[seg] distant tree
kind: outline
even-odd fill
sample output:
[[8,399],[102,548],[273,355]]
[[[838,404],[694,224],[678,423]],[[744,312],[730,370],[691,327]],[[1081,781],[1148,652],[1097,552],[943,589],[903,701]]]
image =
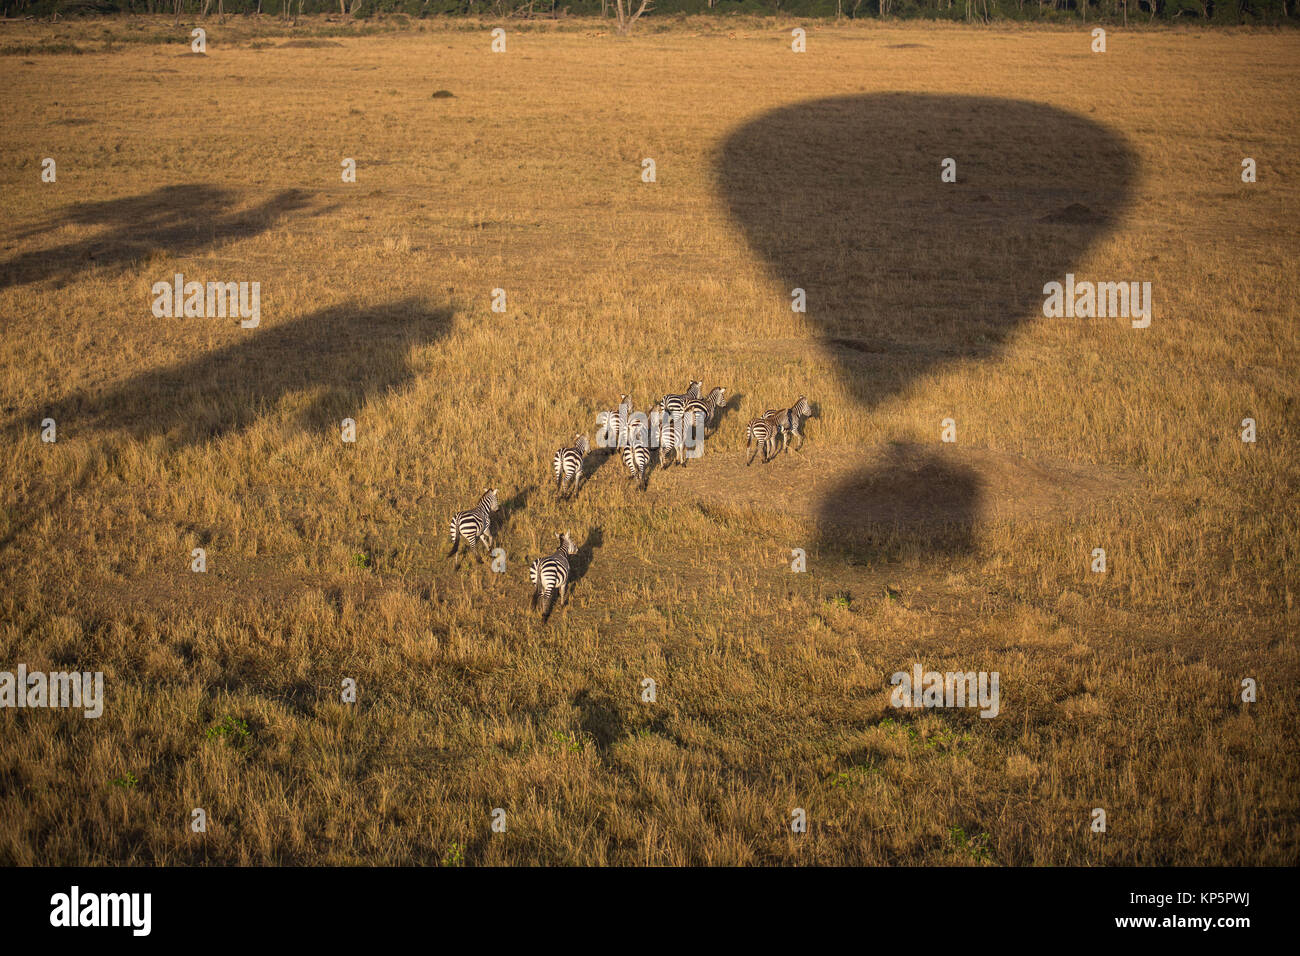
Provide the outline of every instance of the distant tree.
[[640,5],[633,13],[633,6],[637,0],[614,0],[618,23],[618,32],[622,35],[628,35],[633,25],[651,6],[651,0],[640,0]]

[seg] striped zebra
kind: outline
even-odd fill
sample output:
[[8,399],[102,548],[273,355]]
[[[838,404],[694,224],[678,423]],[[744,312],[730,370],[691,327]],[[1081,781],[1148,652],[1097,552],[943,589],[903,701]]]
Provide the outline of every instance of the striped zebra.
[[530,580],[534,586],[530,608],[536,608],[539,598],[542,598],[542,620],[546,621],[558,598],[561,603],[567,602],[569,589],[570,563],[569,558],[578,552],[568,531],[556,534],[559,541],[558,549],[550,555],[532,560],[529,572]]
[[681,415],[670,415],[665,412],[665,402],[660,402],[651,414],[652,434],[656,437],[662,467],[667,468],[673,463],[684,464],[683,425]]
[[574,441],[572,447],[563,447],[557,450],[552,461],[552,467],[557,483],[557,490],[559,497],[564,498],[565,483],[570,483],[570,496],[575,497],[582,479],[583,461],[590,448],[590,444],[585,434],[574,435]]
[[693,420],[701,422],[700,427],[706,430],[713,421],[719,409],[726,407],[725,387],[714,387],[707,397],[694,399],[687,403],[685,410],[685,419],[688,423]]
[[687,457],[700,457],[703,452],[703,440],[707,436],[710,423],[714,421],[718,410],[726,406],[725,387],[714,387],[707,397],[693,400],[687,403],[683,416],[683,444],[690,438],[696,443],[692,448],[698,447],[699,451],[692,454]]
[[632,477],[638,479],[643,491],[647,488],[651,453],[648,443],[648,436],[642,427],[632,429],[628,443],[622,447],[621,452],[622,461]]
[[747,427],[747,437],[746,448],[753,446],[755,450],[751,452],[747,461],[747,466],[751,464],[758,451],[762,451],[764,464],[775,454],[774,445],[779,432],[779,424],[776,417],[781,413],[778,411],[774,413],[767,413],[762,417],[750,421]]
[[685,393],[678,395],[665,395],[664,400],[665,414],[681,416],[684,412],[687,403],[699,399],[703,383],[699,381],[691,381]]
[[496,512],[499,506],[496,488],[484,492],[475,508],[455,513],[451,518],[449,531],[452,541],[452,547],[447,557],[455,556],[461,543],[464,542],[477,551],[477,544],[481,542],[486,550],[490,550],[493,539],[491,531],[491,513]]
[[782,440],[782,451],[786,451],[791,434],[799,439],[799,443],[796,447],[796,451],[801,450],[804,438],[800,430],[804,420],[812,416],[812,408],[806,397],[801,395],[793,406],[787,409],[766,410],[763,417],[774,416],[777,423],[778,433]]
[[597,415],[597,425],[604,428],[603,439],[598,433],[598,444],[612,453],[615,449],[625,444],[625,433],[632,410],[632,405],[628,395],[622,394],[619,400],[618,406],[615,410],[603,411]]

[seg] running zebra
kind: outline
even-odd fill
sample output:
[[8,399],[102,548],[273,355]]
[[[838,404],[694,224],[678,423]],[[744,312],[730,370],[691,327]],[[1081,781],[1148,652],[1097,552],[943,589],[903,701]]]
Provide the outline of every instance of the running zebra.
[[447,557],[455,556],[461,543],[465,542],[477,552],[477,544],[481,542],[489,552],[493,541],[491,530],[491,513],[496,512],[499,506],[496,488],[484,492],[475,508],[455,513],[451,518],[449,531],[452,541],[452,547]]
[[570,569],[569,557],[577,553],[577,549],[567,531],[557,534],[560,546],[550,555],[533,560],[530,566],[529,575],[534,587],[529,608],[537,608],[538,598],[542,598],[542,621],[546,621],[558,598],[561,603],[566,603],[568,598]]
[[806,397],[801,395],[793,406],[787,409],[766,410],[764,417],[773,416],[777,424],[779,436],[782,440],[782,451],[786,451],[791,434],[799,439],[799,443],[796,447],[796,451],[800,451],[805,437],[799,432],[804,420],[812,416],[812,408]]
[[583,434],[574,435],[574,444],[570,447],[558,449],[554,456],[552,465],[557,484],[557,492],[560,498],[564,497],[565,484],[570,483],[570,497],[575,497],[582,479],[583,461],[590,448],[589,439]]
[[747,466],[752,464],[753,459],[760,449],[763,454],[762,462],[767,463],[775,453],[774,446],[776,438],[779,433],[779,424],[776,416],[781,414],[779,410],[774,412],[768,412],[762,417],[752,420],[747,426],[747,448],[754,444],[754,451],[751,452],[747,461]]

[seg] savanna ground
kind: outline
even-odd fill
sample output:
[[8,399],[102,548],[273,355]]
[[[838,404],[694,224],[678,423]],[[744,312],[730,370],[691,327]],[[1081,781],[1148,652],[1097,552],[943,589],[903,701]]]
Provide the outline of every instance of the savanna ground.
[[[511,26],[506,54],[489,53],[488,24],[428,23],[361,37],[349,25],[208,20],[208,55],[189,54],[189,23],[140,19],[0,26],[6,110],[0,156],[3,474],[0,669],[103,670],[107,701],[98,721],[55,710],[0,710],[0,861],[7,863],[1292,864],[1297,857],[1296,444],[1299,40],[1288,31],[1111,30],[1105,55],[1078,29],[809,23],[809,52],[792,55],[783,21],[642,23],[629,42],[595,22]],[[852,201],[789,205],[766,233],[736,212],[752,182],[734,132],[803,102],[852,96],[834,129],[899,153],[918,176],[885,221]],[[1047,107],[1127,156],[1121,194],[1080,154],[1048,191],[1018,194],[992,164],[959,164],[957,184],[939,183],[939,155],[873,132],[894,90],[918,95],[894,126],[958,96]],[[548,483],[549,455],[626,391],[640,407],[694,377],[735,396],[701,462],[655,475],[643,495],[597,452],[577,501],[560,503]],[[1042,318],[1041,285],[1065,275],[1153,282],[1154,321]],[[261,282],[263,323],[152,317],[150,287],[179,271],[188,279]],[[890,674],[924,668],[1001,673],[1001,714],[891,708]],[[745,468],[744,422],[804,392],[818,405],[803,452]],[[528,611],[527,563],[566,528],[581,544],[573,599],[544,625]],[[446,560],[446,520],[493,485],[507,570]],[[1031,195],[1022,223],[984,215],[932,234],[932,255],[881,262],[904,236],[934,226],[917,203],[1015,200]],[[1013,165],[1061,148],[1030,122],[983,145]],[[987,114],[975,110],[947,134],[979,138]],[[785,247],[823,272],[788,275]],[[842,162],[826,175],[852,193],[854,172]],[[808,315],[791,313],[793,286],[809,289]],[[1244,156],[1258,160],[1259,182],[1240,182]],[[190,831],[193,807],[208,811],[207,834]],[[794,807],[807,809],[808,833],[790,832]],[[357,159],[357,183],[341,183],[342,158]],[[39,181],[45,156],[57,159],[57,183]],[[38,437],[45,416],[57,419],[57,444]],[[359,423],[355,445],[339,440],[344,417]],[[1259,423],[1256,444],[1239,440],[1244,417]],[[495,287],[508,290],[506,314],[488,308]],[[507,810],[507,833],[489,832],[495,807]],[[1107,832],[1090,831],[1092,808],[1107,810]],[[1245,677],[1259,681],[1258,702],[1240,700]],[[942,419],[956,421],[957,443],[940,443]],[[640,181],[643,158],[656,159],[657,183]],[[343,679],[357,681],[357,703],[340,702]]]

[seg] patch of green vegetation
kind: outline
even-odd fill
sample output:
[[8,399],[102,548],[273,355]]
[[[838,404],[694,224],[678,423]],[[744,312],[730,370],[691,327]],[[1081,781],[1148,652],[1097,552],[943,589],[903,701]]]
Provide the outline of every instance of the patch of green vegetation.
[[847,770],[835,773],[829,780],[830,788],[838,790],[848,790],[862,786],[874,776],[881,773],[880,768],[869,765],[851,767]]
[[985,863],[991,861],[991,851],[989,847],[990,835],[986,832],[969,836],[961,826],[954,826],[949,828],[949,838],[956,849],[967,854],[976,862]]
[[852,603],[852,595],[847,591],[840,591],[832,596],[826,598],[826,603],[831,606],[841,608],[845,610],[850,610]]
[[953,750],[970,743],[971,737],[969,733],[959,733],[948,728],[943,728],[925,735],[914,726],[900,722],[892,718],[886,718],[875,725],[891,733],[896,733],[906,736],[910,742],[924,749],[935,750]]
[[580,735],[575,733],[556,730],[551,733],[551,742],[560,752],[579,753],[583,750],[583,741]]
[[462,867],[464,864],[464,849],[460,843],[452,843],[447,850],[444,855],[441,862],[441,866],[446,867]]
[[207,739],[212,740],[223,739],[235,746],[245,743],[250,734],[246,721],[228,715],[220,721],[207,729],[206,734]]

